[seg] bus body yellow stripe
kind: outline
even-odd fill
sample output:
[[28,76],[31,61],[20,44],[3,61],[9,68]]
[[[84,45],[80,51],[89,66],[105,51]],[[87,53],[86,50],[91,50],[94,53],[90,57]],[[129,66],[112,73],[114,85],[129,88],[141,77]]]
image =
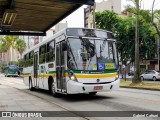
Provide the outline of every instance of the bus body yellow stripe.
[[[75,74],[76,78],[103,78],[116,77],[117,73],[111,73],[107,74]],[[41,78],[48,78],[50,76],[54,77],[52,78],[56,77],[56,74],[39,74],[38,77]],[[33,78],[33,75],[25,75],[22,77],[27,77],[32,76]],[[68,75],[66,72],[65,76],[68,77]]]
[[117,73],[114,73],[110,74],[76,74],[74,75],[78,78],[105,78],[114,77],[118,74]]

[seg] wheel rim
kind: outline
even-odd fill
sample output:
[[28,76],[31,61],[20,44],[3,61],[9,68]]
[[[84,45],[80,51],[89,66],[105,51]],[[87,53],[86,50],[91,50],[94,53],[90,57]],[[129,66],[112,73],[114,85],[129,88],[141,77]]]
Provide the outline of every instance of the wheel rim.
[[29,87],[31,90],[31,80],[29,83]]
[[156,79],[154,76],[153,78],[154,82]]
[[141,80],[144,80],[143,76],[142,78],[141,76]]
[[54,83],[52,83],[52,93],[55,94],[55,90]]

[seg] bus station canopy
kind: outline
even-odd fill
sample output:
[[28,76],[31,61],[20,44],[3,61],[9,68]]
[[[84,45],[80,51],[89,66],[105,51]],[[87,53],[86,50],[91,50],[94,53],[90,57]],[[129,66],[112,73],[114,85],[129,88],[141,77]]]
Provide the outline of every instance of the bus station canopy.
[[66,17],[80,7],[85,4],[86,5],[92,5],[94,4],[94,0],[0,0],[0,35],[35,35],[37,36],[46,35],[46,31],[48,30]]

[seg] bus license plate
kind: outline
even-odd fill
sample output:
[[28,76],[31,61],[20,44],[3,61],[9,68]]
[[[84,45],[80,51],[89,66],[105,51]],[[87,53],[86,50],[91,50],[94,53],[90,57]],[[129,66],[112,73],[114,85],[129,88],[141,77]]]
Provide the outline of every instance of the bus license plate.
[[103,88],[103,86],[94,86],[94,90],[102,90]]

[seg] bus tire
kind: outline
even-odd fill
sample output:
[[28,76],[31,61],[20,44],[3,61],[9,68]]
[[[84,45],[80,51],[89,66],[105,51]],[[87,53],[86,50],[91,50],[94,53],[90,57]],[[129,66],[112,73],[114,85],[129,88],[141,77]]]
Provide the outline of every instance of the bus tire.
[[30,77],[29,79],[29,89],[30,91],[34,91],[35,90],[32,83],[32,79]]
[[50,93],[51,91],[52,96],[57,97],[58,97],[58,94],[55,90],[54,81],[52,80],[49,85]]
[[89,92],[89,95],[96,95],[97,92]]

